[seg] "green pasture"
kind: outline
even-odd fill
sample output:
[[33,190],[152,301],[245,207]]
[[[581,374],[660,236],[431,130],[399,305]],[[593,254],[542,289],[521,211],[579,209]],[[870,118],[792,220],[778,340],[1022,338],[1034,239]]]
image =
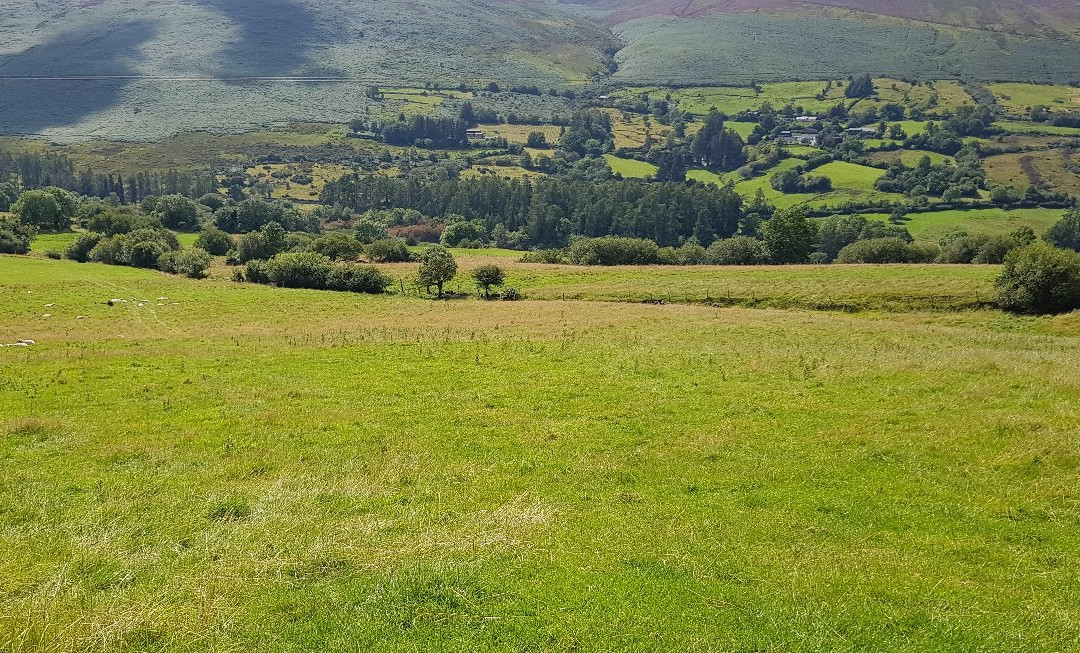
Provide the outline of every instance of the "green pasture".
[[604,157],[613,173],[619,174],[625,178],[635,178],[642,179],[648,177],[654,177],[659,169],[656,166],[647,162],[617,157],[609,154]]
[[[467,651],[680,650],[1067,651],[1080,644],[1080,605],[1076,602],[1080,517],[1076,403],[1080,400],[1080,324],[1075,317],[1017,319],[992,310],[859,313],[577,301],[457,302],[276,289],[213,278],[196,282],[144,270],[0,256],[0,341],[33,337],[36,347],[0,348],[0,647],[7,651]],[[728,276],[734,293],[748,286],[783,295],[806,274],[820,295],[945,293],[986,287],[996,269],[967,266],[836,267],[816,277],[809,267],[694,272]],[[579,282],[577,270],[539,266],[532,293]],[[597,270],[647,294],[657,278],[651,269]],[[119,297],[150,300],[110,307],[102,302]]]
[[993,93],[998,103],[1010,113],[1019,115],[1025,113],[1034,106],[1045,106],[1052,110],[1061,111],[1071,111],[1080,109],[1080,91],[1070,86],[1062,85],[1018,83],[997,83],[988,85],[989,90]]
[[[1063,210],[1041,208],[1008,210],[995,208],[990,209],[950,210],[926,213],[914,213],[907,215],[903,224],[916,239],[937,241],[951,230],[960,229],[972,234],[1006,234],[1024,226],[1032,227],[1037,233],[1042,234],[1062,218]],[[885,214],[873,214],[865,217],[886,221],[890,218]]]

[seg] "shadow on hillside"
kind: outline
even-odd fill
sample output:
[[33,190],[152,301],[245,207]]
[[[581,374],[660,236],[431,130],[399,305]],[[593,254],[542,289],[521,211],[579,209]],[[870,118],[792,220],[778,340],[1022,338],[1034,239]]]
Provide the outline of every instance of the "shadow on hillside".
[[312,44],[326,40],[327,35],[313,12],[292,0],[202,0],[203,4],[212,7],[226,16],[240,28],[241,40],[228,44],[222,55],[229,67],[218,72],[224,77],[237,76],[283,76],[309,74],[312,61],[310,51]]
[[84,29],[60,34],[49,41],[16,54],[0,56],[0,131],[8,133],[38,133],[42,128],[74,125],[89,115],[113,107],[131,80],[11,79],[17,77],[127,76],[138,74],[132,63],[140,58],[139,48],[157,35],[157,27],[148,21],[117,25],[109,30]]

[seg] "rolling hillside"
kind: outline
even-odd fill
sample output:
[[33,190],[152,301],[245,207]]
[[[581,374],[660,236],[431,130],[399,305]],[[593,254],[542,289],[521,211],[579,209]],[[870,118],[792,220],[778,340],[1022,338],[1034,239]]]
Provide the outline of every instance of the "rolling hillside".
[[[10,0],[0,5],[0,133],[32,135],[65,142],[91,139],[154,140],[189,131],[236,132],[297,121],[342,122],[370,110],[365,85],[422,87],[428,84],[485,86],[493,80],[505,86],[578,87],[608,75],[605,49],[619,48],[613,80],[622,85],[745,85],[752,81],[831,79],[862,73],[905,78],[1060,82],[1080,81],[1080,43],[1074,40],[1080,12],[1073,1],[857,0],[550,0],[412,0],[406,3],[371,0],[76,0]],[[548,115],[566,108],[550,101],[535,112]]]

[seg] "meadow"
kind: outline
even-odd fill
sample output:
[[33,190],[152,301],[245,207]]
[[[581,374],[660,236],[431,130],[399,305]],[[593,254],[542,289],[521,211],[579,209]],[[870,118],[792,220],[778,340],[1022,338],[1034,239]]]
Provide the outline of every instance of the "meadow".
[[[992,310],[845,313],[578,301],[450,302],[277,289],[212,279],[193,282],[142,270],[0,256],[0,339],[35,338],[36,347],[0,350],[0,648],[9,651],[681,650],[1062,651],[1080,645],[1076,590],[1080,516],[1076,403],[1080,398],[1080,325],[1075,316],[1017,319]],[[973,268],[927,268],[925,284],[956,271],[960,284]],[[109,308],[101,302],[116,295],[151,300]]]
[[[936,242],[949,232],[955,230],[962,230],[974,235],[981,234],[1008,234],[1022,227],[1030,227],[1038,234],[1043,234],[1062,217],[1064,210],[1040,208],[1007,210],[995,208],[991,209],[948,210],[933,212],[908,214],[902,224],[916,239]],[[872,214],[865,217],[888,222],[889,214]]]

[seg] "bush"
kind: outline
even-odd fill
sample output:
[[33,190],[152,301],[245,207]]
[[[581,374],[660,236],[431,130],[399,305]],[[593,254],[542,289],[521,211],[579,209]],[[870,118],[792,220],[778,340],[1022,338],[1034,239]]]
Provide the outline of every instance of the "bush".
[[383,239],[372,242],[364,248],[365,254],[370,261],[381,263],[402,262],[406,262],[412,259],[412,255],[404,241],[397,239]]
[[214,256],[225,256],[233,247],[232,237],[225,231],[215,228],[209,228],[201,231],[194,244],[194,246]]
[[846,246],[839,252],[836,261],[843,264],[853,264],[857,263],[870,264],[883,264],[906,263],[914,262],[915,255],[907,242],[898,238],[889,237],[857,241]]
[[736,236],[732,238],[714,241],[707,250],[707,259],[710,264],[719,265],[761,265],[769,262],[769,253],[765,243],[761,240],[747,236]]
[[128,263],[134,267],[147,268],[152,268],[157,267],[159,258],[167,251],[157,242],[153,241],[141,241],[131,247]]
[[63,252],[56,250],[49,250],[45,252],[45,256],[50,259],[55,260],[61,260],[63,257]]
[[23,224],[19,221],[0,218],[0,254],[27,254],[30,250],[31,243],[36,232],[35,228]]
[[706,263],[708,257],[706,249],[695,239],[691,239],[682,245],[676,252],[676,258],[679,265],[700,265]]
[[91,261],[114,265],[120,265],[128,263],[125,254],[127,235],[119,235],[102,239],[93,247],[89,253],[89,258]]
[[245,269],[244,276],[248,282],[255,283],[266,284],[270,284],[269,267],[269,262],[261,259],[256,259],[248,262]]
[[288,253],[279,254],[270,259],[267,268],[267,275],[271,283],[289,288],[326,289],[329,277],[334,265],[328,257],[312,252]]
[[323,255],[335,261],[340,260],[355,260],[364,250],[363,245],[355,238],[339,233],[334,233],[321,236],[313,240],[310,244],[310,250]]
[[523,295],[516,288],[506,288],[502,293],[500,298],[504,301],[518,301],[523,299]]
[[95,233],[82,233],[77,236],[75,240],[68,245],[64,253],[65,257],[71,260],[84,263],[91,259],[91,252],[98,244],[102,238],[101,234]]
[[553,249],[547,250],[536,250],[525,253],[519,261],[525,263],[554,264],[567,264],[566,254],[565,250]]
[[328,289],[348,292],[374,294],[384,293],[391,283],[391,279],[373,266],[351,265],[338,265],[332,269],[327,280]]
[[165,271],[186,276],[190,278],[204,278],[212,262],[212,257],[209,252],[199,248],[190,248],[180,251],[167,253],[161,258],[165,261],[159,261],[159,268]]
[[1014,249],[1006,256],[1004,270],[995,283],[998,293],[997,302],[1005,310],[1023,313],[1062,313],[1080,308],[1080,254],[1069,250],[1055,248],[1045,243],[1038,242],[1023,248]]
[[572,241],[567,253],[568,262],[577,265],[646,265],[658,263],[658,245],[650,240],[610,236],[598,238],[579,238]]

